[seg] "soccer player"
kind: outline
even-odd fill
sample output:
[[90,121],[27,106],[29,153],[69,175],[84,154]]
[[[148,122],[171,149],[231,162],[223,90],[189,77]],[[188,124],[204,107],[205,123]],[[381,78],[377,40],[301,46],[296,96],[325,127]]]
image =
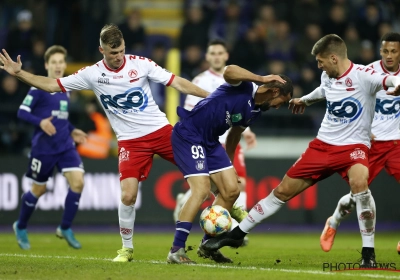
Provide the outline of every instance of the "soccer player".
[[[79,129],[74,128],[68,120],[69,93],[66,94],[55,89],[51,94],[40,89],[32,87],[25,98],[18,111],[18,117],[36,126],[32,141],[32,148],[29,161],[29,168],[25,176],[33,180],[31,190],[23,194],[20,212],[18,220],[12,225],[20,248],[27,250],[31,248],[26,228],[29,220],[34,211],[39,198],[46,192],[46,184],[56,166],[63,174],[67,180],[70,187],[67,194],[61,224],[57,227],[56,234],[59,238],[65,238],[69,245],[76,249],[80,249],[81,245],[75,238],[71,229],[71,225],[78,209],[80,199],[84,184],[84,173],[83,164],[74,143],[84,143],[86,139],[86,133]],[[45,65],[49,79],[55,79],[62,78],[66,67],[66,50],[63,46],[54,45],[47,49],[44,55]]]
[[125,46],[123,35],[115,24],[104,25],[100,33],[100,43],[99,50],[103,56],[102,60],[91,66],[83,68],[75,74],[62,78],[54,79],[31,74],[21,69],[21,60],[19,55],[15,63],[5,50],[0,55],[0,60],[3,64],[0,68],[15,76],[23,82],[49,92],[90,89],[94,91],[107,115],[118,139],[120,184],[121,188],[121,199],[118,210],[120,230],[123,245],[114,261],[119,262],[127,262],[133,260],[133,229],[135,217],[135,204],[137,196],[139,182],[146,179],[150,171],[154,155],[158,154],[163,158],[175,164],[170,139],[173,127],[169,124],[167,119],[153,99],[148,80],[170,86],[186,94],[193,94],[200,97],[206,97],[208,93],[185,79],[177,76],[162,68],[148,58],[134,55],[125,55]]
[[375,204],[372,196],[368,188],[368,153],[370,145],[370,137],[371,125],[377,92],[394,86],[395,94],[400,94],[400,78],[376,71],[366,66],[353,64],[347,57],[347,49],[344,41],[338,35],[330,34],[323,37],[313,46],[312,53],[316,58],[319,68],[323,70],[321,78],[321,85],[308,95],[291,100],[289,107],[295,113],[302,113],[306,106],[321,100],[327,100],[327,109],[316,139],[310,142],[309,146],[306,150],[288,171],[278,186],[265,198],[259,201],[250,211],[247,217],[237,227],[227,234],[209,240],[201,245],[204,250],[216,250],[224,246],[239,246],[244,238],[255,226],[275,213],[289,200],[317,182],[326,178],[337,172],[349,183],[353,197],[356,202],[357,216],[362,217],[359,221],[363,243],[361,267],[372,267],[376,265],[372,239],[370,238],[375,228]]
[[[176,226],[174,241],[167,258],[167,262],[182,264],[194,263],[185,253],[185,244],[192,227],[192,223],[201,205],[208,196],[210,191],[210,178],[217,188],[214,204],[230,210],[239,195],[240,191],[236,172],[232,165],[237,144],[240,140],[242,132],[260,116],[262,111],[272,108],[278,108],[284,103],[291,99],[293,88],[292,82],[288,77],[275,75],[261,76],[252,73],[236,65],[230,65],[225,68],[223,75],[226,82],[215,90],[210,96],[202,100],[190,111],[178,106],[178,114],[182,120],[175,125],[171,138],[175,161],[189,184],[192,194],[182,208]],[[233,262],[228,258],[224,257],[219,250],[207,252],[200,248],[198,252],[203,256],[210,258],[217,262]],[[219,136],[225,133],[230,128],[226,141],[226,151],[218,140]],[[205,235],[202,242],[211,237]],[[262,85],[257,87],[256,82]]]
[[[398,105],[400,101],[400,98],[385,94],[387,90],[382,90],[377,93],[375,109],[375,114],[372,123],[372,127],[371,131],[372,135],[371,148],[369,152],[369,173],[368,184],[369,186],[383,168],[400,183],[400,148],[398,144],[400,140],[400,126],[399,109]],[[381,43],[380,54],[382,59],[374,62],[368,66],[374,70],[400,77],[400,33],[388,32],[381,39]],[[321,249],[327,252],[332,248],[337,229],[341,222],[352,210],[356,204],[353,195],[350,193],[341,198],[332,216],[327,219],[325,227],[320,238]],[[367,246],[373,246],[374,232],[373,230],[368,237],[371,241]],[[397,246],[397,250],[400,255],[400,241]],[[393,90],[392,87],[389,91]]]
[[[206,54],[206,60],[211,67],[194,78],[193,83],[207,91],[212,92],[219,86],[225,82],[222,74],[227,61],[229,57],[225,42],[218,39],[216,39],[209,42]],[[236,148],[234,158],[233,165],[238,175],[240,182],[240,194],[235,204],[235,209],[240,208],[243,210],[247,210],[246,202],[247,198],[245,190],[246,180],[246,169],[243,150],[239,142]],[[181,193],[177,195],[177,202],[173,215],[175,223],[177,222],[179,213],[184,203],[187,201],[191,194],[189,189],[185,194]],[[243,132],[242,135],[247,145],[247,150],[256,146],[256,137],[249,127]],[[191,110],[202,98],[191,95],[187,95],[184,105],[184,109]],[[232,217],[239,220],[239,221],[245,217],[239,216],[245,212],[238,210],[240,211],[231,211]],[[224,147],[229,130],[219,137],[220,142]]]

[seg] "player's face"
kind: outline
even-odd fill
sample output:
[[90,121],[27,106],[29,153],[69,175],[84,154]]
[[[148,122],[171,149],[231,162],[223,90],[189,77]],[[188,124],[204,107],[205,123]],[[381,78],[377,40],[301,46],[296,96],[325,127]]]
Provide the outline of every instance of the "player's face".
[[336,61],[337,61],[337,58],[333,55],[322,56],[319,54],[316,55],[316,60],[318,64],[318,68],[326,72],[326,73],[329,77],[330,78],[335,78],[339,77],[340,73],[338,73],[338,69]]
[[59,78],[63,77],[66,66],[65,55],[61,53],[56,53],[52,55],[51,55],[49,59],[45,64],[45,69],[46,69],[48,73],[48,77],[56,79]]
[[113,48],[107,45],[101,46],[100,45],[99,50],[103,55],[104,59],[108,67],[112,69],[116,69],[120,67],[122,65],[124,61],[125,49],[125,43],[122,39],[122,43],[119,47]]
[[380,50],[380,54],[382,58],[382,61],[386,70],[390,71],[391,72],[395,72],[399,69],[400,57],[400,42],[395,42],[383,41]]
[[288,103],[291,99],[290,94],[286,95],[287,96],[281,95],[279,95],[279,90],[275,88],[276,92],[270,90],[273,90],[264,86],[266,85],[263,85],[258,88],[257,93],[266,93],[264,92],[267,91],[267,94],[262,97],[262,101],[257,98],[257,94],[255,95],[256,106],[260,108],[262,111],[266,111],[272,108],[278,109],[279,108],[284,104]]
[[208,47],[206,55],[206,59],[209,64],[211,69],[217,72],[221,71],[226,65],[226,63],[229,57],[228,53],[223,45],[212,45]]

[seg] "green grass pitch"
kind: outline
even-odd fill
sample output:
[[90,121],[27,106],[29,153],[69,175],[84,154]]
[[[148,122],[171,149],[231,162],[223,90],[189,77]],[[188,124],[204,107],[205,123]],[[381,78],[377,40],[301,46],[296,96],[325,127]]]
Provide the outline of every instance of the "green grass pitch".
[[234,260],[233,264],[217,265],[213,261],[199,258],[195,252],[201,238],[200,233],[194,233],[190,235],[187,245],[194,248],[187,253],[198,264],[194,265],[172,265],[166,263],[166,257],[173,238],[173,233],[137,233],[134,237],[135,254],[134,261],[127,263],[114,263],[110,261],[116,256],[116,250],[121,249],[121,241],[118,233],[84,233],[76,232],[75,235],[82,245],[82,250],[75,250],[69,247],[65,241],[57,239],[54,234],[44,233],[30,233],[31,250],[25,252],[19,248],[12,233],[0,233],[0,279],[70,279],[74,280],[83,279],[109,280],[116,279],[158,279],[167,280],[190,279],[247,279],[251,280],[266,279],[400,279],[400,273],[393,270],[400,270],[400,255],[397,254],[396,245],[400,238],[400,234],[392,233],[379,233],[376,237],[376,246],[377,262],[382,263],[392,263],[391,270],[350,270],[338,272],[329,272],[329,269],[323,269],[324,263],[356,263],[360,257],[361,239],[359,233],[338,233],[332,251],[328,253],[323,252],[319,246],[319,233],[267,233],[263,234],[259,233],[249,234],[250,242],[247,247],[237,249],[227,248],[222,249],[223,253]]

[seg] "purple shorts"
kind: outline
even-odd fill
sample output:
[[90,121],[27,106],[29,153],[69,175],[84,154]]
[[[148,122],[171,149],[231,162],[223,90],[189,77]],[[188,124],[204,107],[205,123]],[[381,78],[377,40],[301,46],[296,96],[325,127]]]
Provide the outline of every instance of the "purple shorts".
[[78,153],[75,148],[64,151],[62,153],[51,155],[44,155],[46,154],[35,155],[34,151],[32,151],[29,161],[29,165],[28,170],[25,176],[32,179],[34,181],[39,184],[45,184],[48,180],[53,174],[55,165],[58,170],[64,173],[65,172],[76,170],[80,170],[84,173],[83,165],[82,161]]
[[233,167],[231,162],[225,150],[221,144],[217,142],[211,147],[205,146],[201,143],[190,142],[184,139],[174,131],[173,132],[171,138],[174,158],[178,167],[183,174],[185,178],[193,176],[209,176],[209,174],[216,173]]

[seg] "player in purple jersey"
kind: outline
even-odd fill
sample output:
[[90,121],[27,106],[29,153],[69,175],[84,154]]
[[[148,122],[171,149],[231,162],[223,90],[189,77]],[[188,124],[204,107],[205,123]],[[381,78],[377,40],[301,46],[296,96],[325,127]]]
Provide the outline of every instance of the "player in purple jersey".
[[[69,95],[62,92],[49,93],[39,89],[31,88],[20,107],[18,111],[18,117],[36,126],[32,141],[32,148],[29,160],[29,166],[26,176],[32,180],[31,190],[25,193],[22,197],[19,219],[12,225],[20,248],[26,250],[31,249],[27,233],[27,225],[39,199],[46,191],[46,184],[56,166],[63,174],[67,180],[70,187],[67,194],[61,224],[57,227],[56,236],[66,240],[70,246],[76,249],[80,249],[81,245],[75,238],[70,226],[77,212],[84,183],[83,175],[84,171],[82,161],[76,150],[74,143],[82,143],[86,141],[86,135],[82,130],[74,128],[68,120]],[[49,78],[62,78],[66,67],[66,58],[67,52],[63,46],[54,45],[46,50],[44,57]]]
[[[258,76],[236,65],[230,65],[225,68],[223,76],[226,82],[220,86],[206,98],[197,103],[190,112],[178,106],[178,114],[182,119],[174,127],[171,139],[175,161],[189,184],[192,194],[182,208],[177,222],[175,235],[172,247],[167,258],[168,263],[194,263],[185,253],[185,243],[192,227],[192,223],[201,205],[208,196],[211,188],[210,179],[214,182],[217,190],[213,191],[216,196],[214,203],[230,210],[240,193],[237,174],[232,164],[236,147],[240,140],[242,132],[260,116],[262,111],[272,108],[278,109],[281,105],[288,102],[291,98],[293,90],[292,82],[288,77],[281,75]],[[228,263],[233,261],[223,256],[219,250],[213,251],[204,251],[199,248],[200,255],[220,263]],[[224,134],[230,127],[231,129],[226,140],[226,152],[219,140],[219,136]],[[200,245],[210,237],[205,235]],[[258,87],[255,82],[262,83]]]

